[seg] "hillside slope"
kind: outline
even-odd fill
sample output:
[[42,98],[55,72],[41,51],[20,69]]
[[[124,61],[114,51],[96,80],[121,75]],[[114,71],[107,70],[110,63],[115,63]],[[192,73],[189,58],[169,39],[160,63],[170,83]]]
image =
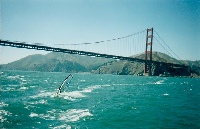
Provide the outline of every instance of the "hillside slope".
[[62,53],[55,53],[54,52],[44,55],[37,54],[35,55],[28,56],[17,61],[10,63],[1,66],[1,69],[6,70],[16,70],[35,71],[39,71],[58,72],[89,72],[93,69],[97,68],[101,65],[109,61],[110,61],[110,59],[100,58],[96,58],[85,56],[73,55]]
[[[144,63],[133,62],[123,61],[114,61],[112,62],[110,64],[110,62],[98,68],[97,70],[93,71],[94,73],[105,74],[111,74],[130,75],[138,75],[144,73]],[[153,52],[152,59],[154,61],[164,62],[178,64],[183,64],[191,66],[192,72],[196,74],[198,77],[200,74],[200,70],[199,65],[200,67],[200,61],[196,61],[195,63],[191,61],[181,61],[171,57],[166,54],[158,52]],[[165,66],[161,66],[154,67],[152,71],[153,71],[153,75],[157,76],[161,74],[167,73],[171,73],[174,76],[189,76],[191,75],[189,71],[182,69],[174,68],[168,68]],[[144,59],[145,54],[143,53],[141,54],[140,54],[132,56],[132,57],[142,59]]]
[[[70,54],[60,53],[51,52],[51,53],[44,55],[37,54],[35,55],[28,56],[24,58],[5,65],[1,65],[1,69],[4,70],[16,70],[35,71],[56,72],[90,72],[98,74],[108,74],[129,75],[140,75],[145,72],[144,71],[144,63],[133,62],[116,60],[104,58],[99,58],[84,56]],[[155,61],[172,63],[179,64],[185,64],[190,66],[192,72],[192,76],[200,76],[200,61],[188,61],[178,60],[169,56],[166,54],[158,52],[153,52],[153,60]],[[168,73],[169,73],[175,76],[190,76],[191,74],[191,73],[184,69],[172,68],[168,68],[165,66],[162,65],[158,66],[154,66],[152,71],[153,75],[157,76],[161,74]],[[136,55],[135,55],[131,57],[142,59],[144,59],[144,53]]]
[[24,70],[33,71],[37,68],[36,67],[41,65],[47,61],[49,59],[44,57],[46,56],[38,54],[37,54],[35,55],[31,55],[21,59],[17,61],[15,61],[11,63],[6,64],[1,66],[3,68],[1,69],[12,70]]

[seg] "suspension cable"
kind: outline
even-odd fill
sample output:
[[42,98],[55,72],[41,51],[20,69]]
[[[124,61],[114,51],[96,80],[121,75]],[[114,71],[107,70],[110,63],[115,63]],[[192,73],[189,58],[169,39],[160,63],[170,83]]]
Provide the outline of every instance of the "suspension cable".
[[109,42],[122,39],[130,37],[141,33],[147,30],[145,29],[143,30],[136,33],[135,33],[122,37],[115,38],[111,39],[99,41],[93,42],[88,43],[90,42],[86,43],[80,43],[66,44],[53,44],[56,45],[86,45],[93,44],[97,44],[105,42]]
[[153,36],[155,40],[156,39],[159,44],[164,48],[171,57],[173,57],[169,52],[159,41],[155,36]]
[[179,56],[173,52],[173,51],[166,43],[160,36],[156,31],[157,30],[154,30],[155,32],[161,40],[168,48],[179,60],[181,60]]

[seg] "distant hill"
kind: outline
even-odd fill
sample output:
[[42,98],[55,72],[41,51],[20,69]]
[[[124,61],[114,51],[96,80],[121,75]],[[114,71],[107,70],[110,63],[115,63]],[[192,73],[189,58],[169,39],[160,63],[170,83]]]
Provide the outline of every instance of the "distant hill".
[[110,61],[110,59],[102,58],[96,58],[85,56],[74,55],[62,53],[55,53],[54,52],[44,55],[37,54],[35,55],[31,55],[14,62],[3,65],[1,65],[1,69],[6,70],[16,70],[33,71],[37,71],[56,72],[89,72],[93,69],[95,69],[99,67],[101,65],[105,63]]
[[193,61],[185,60],[180,61],[184,64],[189,65],[191,67],[192,73],[194,77],[198,77],[196,76],[200,77],[200,60]]
[[[44,55],[37,54],[35,55],[31,55],[14,62],[3,65],[1,65],[1,69],[4,70],[16,70],[35,71],[56,72],[90,72],[98,74],[109,74],[130,75],[136,75],[140,74],[144,72],[144,63],[133,62],[116,60],[104,58],[97,58],[93,57],[83,56],[72,54],[59,53],[51,52],[51,53]],[[157,52],[153,52],[153,60],[155,61],[172,63],[179,64],[185,64],[190,66],[192,71],[193,76],[200,76],[200,60],[198,61],[190,61],[178,60],[169,56],[169,55],[163,53]],[[187,70],[165,68],[164,66],[160,66],[153,69],[153,74],[156,75],[162,74],[165,72],[170,73],[174,75],[181,76],[188,76],[191,74],[186,72]],[[142,59],[144,59],[144,53],[136,55],[135,55],[131,57]]]
[[[138,75],[142,73],[144,73],[144,63],[133,62],[123,61],[118,61],[114,60],[116,61],[109,62],[102,66],[97,69],[98,70],[93,71],[94,73],[103,74],[112,74],[129,75]],[[178,60],[169,56],[166,54],[158,52],[153,52],[152,59],[154,61],[164,62],[178,64],[183,64],[188,65],[190,66],[195,77],[200,75],[200,61],[188,61]],[[171,69],[160,66],[159,68],[154,68],[153,72],[157,77],[159,74],[163,74],[164,72],[168,72],[167,73],[172,71],[174,72],[173,75],[176,76],[188,76],[191,74],[186,72],[188,71],[179,69],[171,70]],[[140,54],[132,56],[132,57],[142,59],[144,59],[145,54],[143,53],[141,54]]]

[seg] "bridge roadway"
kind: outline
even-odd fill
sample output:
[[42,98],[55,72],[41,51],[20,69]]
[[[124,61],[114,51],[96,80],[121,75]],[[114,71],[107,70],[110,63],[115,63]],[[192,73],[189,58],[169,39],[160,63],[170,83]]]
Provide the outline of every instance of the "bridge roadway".
[[[89,52],[76,50],[65,49],[59,48],[55,48],[47,46],[40,45],[36,43],[34,44],[28,44],[24,42],[17,42],[19,41],[14,42],[6,40],[0,40],[0,45],[3,46],[7,46],[19,48],[33,49],[40,50],[48,51],[59,52],[71,54],[75,54],[88,56],[95,57],[101,57],[114,59],[119,60],[136,61],[136,62],[145,63],[145,60],[131,57],[126,57],[113,55],[103,54],[93,52]],[[189,67],[181,64],[179,64],[169,63],[156,61],[152,61],[153,64],[160,64],[172,66],[177,67]],[[149,61],[147,61],[147,63],[152,63]]]

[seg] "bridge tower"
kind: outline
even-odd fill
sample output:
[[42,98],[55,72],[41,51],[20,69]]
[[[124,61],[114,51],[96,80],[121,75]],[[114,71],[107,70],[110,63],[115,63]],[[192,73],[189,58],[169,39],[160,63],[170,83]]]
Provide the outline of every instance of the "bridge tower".
[[149,28],[151,29],[147,29],[146,42],[145,58],[144,75],[147,76],[151,76],[152,74],[152,51],[153,37],[153,28]]

